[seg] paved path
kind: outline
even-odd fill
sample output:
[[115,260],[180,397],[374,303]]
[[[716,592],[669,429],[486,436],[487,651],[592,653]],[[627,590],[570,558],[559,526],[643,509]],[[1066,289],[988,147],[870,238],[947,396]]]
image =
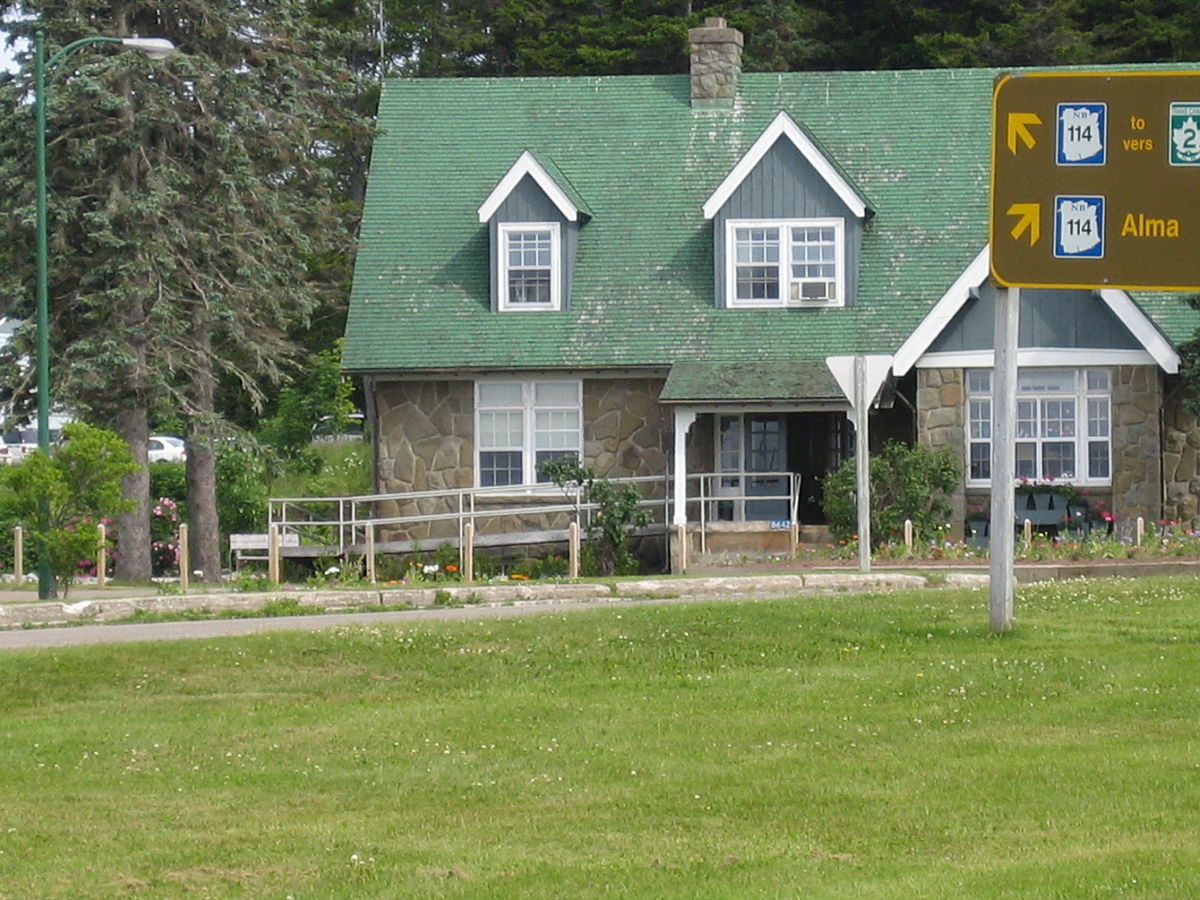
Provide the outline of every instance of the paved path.
[[65,647],[97,644],[218,638],[274,631],[311,631],[337,627],[360,627],[378,624],[398,625],[411,622],[494,619],[602,608],[626,607],[636,605],[677,603],[702,600],[711,602],[723,598],[707,596],[686,598],[621,599],[516,605],[474,606],[450,608],[429,608],[400,611],[340,613],[245,619],[220,619],[166,623],[87,625],[0,631],[0,650]]
[[[606,585],[584,583],[531,585],[527,587],[466,585],[435,592],[467,604],[453,607],[432,606],[434,589],[421,601],[410,591],[367,590],[357,601],[345,593],[311,591],[269,595],[155,596],[155,588],[101,590],[81,586],[73,590],[68,603],[48,604],[46,618],[15,619],[14,612],[37,613],[29,591],[0,591],[0,618],[8,617],[4,628],[0,628],[0,649],[49,648],[91,644],[216,638],[282,630],[305,630],[440,620],[495,619],[543,613],[637,605],[742,599],[757,596],[793,596],[821,591],[865,591],[923,587],[941,584],[987,587],[986,573],[955,566],[910,566],[905,572],[877,569],[868,574],[846,569],[784,573],[757,572],[676,579],[644,579],[619,583],[624,596],[611,595]],[[141,624],[92,624],[98,617],[127,618],[136,610],[175,612],[189,608],[258,610],[266,600],[285,598],[310,605],[332,607],[416,605],[412,610],[332,612],[291,617],[231,618]],[[1200,574],[1200,560],[1044,563],[1016,567],[1019,582],[1086,577]]]

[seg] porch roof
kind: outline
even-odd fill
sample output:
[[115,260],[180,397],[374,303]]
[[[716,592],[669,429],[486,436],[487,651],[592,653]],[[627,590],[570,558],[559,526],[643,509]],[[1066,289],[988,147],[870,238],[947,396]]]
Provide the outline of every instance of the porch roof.
[[750,363],[738,361],[702,361],[678,362],[672,365],[659,398],[662,403],[784,403],[791,402],[828,404],[833,401],[845,406],[845,396],[823,360],[776,360]]

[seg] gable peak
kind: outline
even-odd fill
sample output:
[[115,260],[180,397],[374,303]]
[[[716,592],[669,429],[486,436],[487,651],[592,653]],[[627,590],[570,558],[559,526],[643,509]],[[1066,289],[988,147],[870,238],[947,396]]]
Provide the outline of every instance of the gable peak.
[[781,109],[704,204],[703,213],[706,219],[714,218],[733,193],[780,139],[787,139],[829,185],[856,217],[865,218],[871,212],[868,204],[859,192],[841,173],[825,153],[785,110]]
[[579,221],[581,213],[580,207],[529,149],[525,149],[493,189],[478,210],[479,222],[485,223],[489,221],[504,201],[526,176],[530,177],[546,195],[567,221],[575,222]]

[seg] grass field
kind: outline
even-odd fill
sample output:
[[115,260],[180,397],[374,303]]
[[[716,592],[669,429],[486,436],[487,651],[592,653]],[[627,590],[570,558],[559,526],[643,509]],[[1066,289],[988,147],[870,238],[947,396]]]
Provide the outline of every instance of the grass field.
[[1019,591],[1017,631],[999,637],[987,633],[987,593],[948,590],[576,612],[500,621],[270,634],[251,638],[0,654],[0,898],[53,898],[742,897],[933,898],[1200,897],[1200,583],[1188,579],[1060,583]]

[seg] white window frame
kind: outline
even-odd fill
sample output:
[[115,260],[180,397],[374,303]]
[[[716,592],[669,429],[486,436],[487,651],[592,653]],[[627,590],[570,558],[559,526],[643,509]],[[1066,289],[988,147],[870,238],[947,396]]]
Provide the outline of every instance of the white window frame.
[[[557,311],[561,309],[562,254],[561,249],[561,227],[559,222],[505,222],[498,225],[498,308],[502,311],[522,312]],[[509,242],[511,234],[531,231],[549,233],[550,239],[550,300],[545,303],[511,303],[509,279],[510,266],[509,259]]]
[[[725,265],[726,305],[730,308],[761,308],[812,307],[819,308],[844,307],[846,300],[845,258],[846,254],[845,220],[841,218],[802,218],[798,219],[727,219],[725,225]],[[792,287],[815,279],[793,278],[792,273],[792,232],[793,228],[832,228],[834,233],[834,299],[792,299]],[[748,228],[757,229],[774,228],[779,230],[776,263],[765,263],[764,267],[776,266],[779,274],[780,296],[774,299],[738,299],[737,294],[737,230]]]
[[[1075,387],[1070,391],[1017,391],[1018,408],[1024,402],[1034,402],[1036,422],[1040,424],[1044,404],[1065,401],[1074,402],[1073,435],[1015,435],[1016,444],[1033,445],[1035,467],[1033,477],[1018,471],[1018,483],[1023,476],[1031,482],[1045,483],[1043,445],[1073,442],[1076,472],[1054,480],[1082,487],[1111,487],[1113,475],[1113,455],[1112,372],[1110,368],[1097,366],[1077,368],[1047,367],[1020,369],[1017,376],[1040,373],[1070,373]],[[971,477],[972,448],[990,463],[990,452],[994,426],[991,386],[994,375],[991,369],[968,369],[964,371],[965,460],[966,482],[969,487],[990,485],[990,478]],[[1105,444],[1107,475],[1092,477],[1089,452],[1092,442]],[[988,374],[988,387],[986,391],[971,389],[971,372]],[[1102,389],[1089,387],[1089,373],[1103,374],[1108,387]],[[987,420],[972,415],[972,409],[987,408]],[[1090,434],[1098,425],[1107,427],[1107,434]],[[1094,416],[1098,404],[1102,415]]]
[[[482,453],[487,452],[521,452],[522,482],[495,487],[529,487],[540,483],[537,476],[537,455],[541,449],[576,453],[582,461],[583,447],[583,422],[582,381],[578,379],[548,378],[523,379],[509,378],[495,378],[476,381],[474,425],[476,438],[474,455],[475,484],[482,487]],[[480,413],[492,411],[520,412],[521,418],[521,445],[502,448],[482,448]],[[547,414],[562,413],[575,413],[577,420],[576,439],[570,447],[538,448],[538,436],[553,433],[563,434],[563,428],[538,429],[538,412]],[[519,404],[484,405],[481,396],[483,386],[497,384],[520,385],[521,399]],[[537,385],[573,386],[574,399],[567,403],[537,403]]]

